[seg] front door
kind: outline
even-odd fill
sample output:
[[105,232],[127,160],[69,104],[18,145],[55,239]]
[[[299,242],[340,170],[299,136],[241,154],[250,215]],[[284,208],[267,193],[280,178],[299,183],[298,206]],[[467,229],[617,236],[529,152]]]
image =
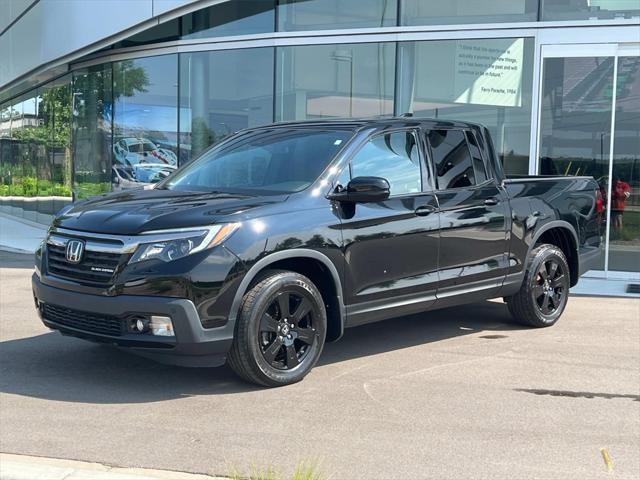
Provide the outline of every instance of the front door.
[[353,157],[346,173],[341,176],[341,183],[346,183],[349,178],[365,176],[383,177],[389,181],[391,194],[388,200],[377,203],[361,203],[340,206],[346,263],[345,268],[345,300],[349,325],[355,325],[401,314],[423,311],[434,302],[438,278],[437,270],[438,252],[438,214],[435,194],[428,185],[421,142],[415,130],[394,130],[373,136]]
[[606,208],[602,233],[605,245],[596,276],[600,273],[612,277],[640,279],[640,265],[638,261],[640,250],[640,45],[607,44],[603,45],[544,45],[542,52],[543,56],[538,148],[538,170],[542,174],[577,175],[591,175],[598,181]]

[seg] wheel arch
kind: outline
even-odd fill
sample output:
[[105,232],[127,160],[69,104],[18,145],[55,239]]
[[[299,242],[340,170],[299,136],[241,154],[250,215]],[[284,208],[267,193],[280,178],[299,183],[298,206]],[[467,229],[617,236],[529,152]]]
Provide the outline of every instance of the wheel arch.
[[544,224],[539,230],[535,232],[528,250],[527,259],[532,251],[538,244],[547,243],[554,245],[562,250],[566,257],[569,265],[570,275],[570,286],[572,287],[577,284],[579,277],[579,267],[578,236],[573,226],[568,222],[561,220],[556,220]]
[[291,249],[270,254],[256,262],[246,273],[234,297],[229,316],[229,324],[234,328],[244,295],[251,287],[264,271],[274,269],[290,270],[307,276],[318,288],[323,297],[327,311],[327,341],[334,341],[340,338],[343,334],[346,315],[342,294],[342,283],[337,269],[331,260],[325,255],[317,251],[308,249]]

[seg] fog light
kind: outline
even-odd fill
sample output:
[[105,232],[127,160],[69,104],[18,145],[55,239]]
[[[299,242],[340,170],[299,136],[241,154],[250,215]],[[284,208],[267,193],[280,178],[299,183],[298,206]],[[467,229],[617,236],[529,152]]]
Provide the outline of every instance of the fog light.
[[174,332],[172,322],[170,317],[158,316],[151,316],[150,321],[148,325],[152,335],[161,336],[174,336]]

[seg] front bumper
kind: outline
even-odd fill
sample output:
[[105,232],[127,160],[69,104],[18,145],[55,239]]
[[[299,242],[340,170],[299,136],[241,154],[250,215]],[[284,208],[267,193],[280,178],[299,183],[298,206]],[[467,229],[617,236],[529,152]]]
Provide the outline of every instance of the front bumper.
[[[42,283],[35,273],[32,278],[32,287],[40,316],[45,326],[59,331],[63,334],[98,342],[112,344],[164,363],[188,366],[210,367],[222,365],[233,340],[233,333],[229,328],[203,329],[195,305],[190,300],[176,298],[128,295],[102,296],[60,289]],[[123,332],[118,335],[98,333],[91,328],[72,326],[55,321],[45,314],[41,304],[48,304],[90,314],[121,318],[123,323],[127,317],[137,314],[153,314],[171,317],[175,333],[175,337],[165,337]]]

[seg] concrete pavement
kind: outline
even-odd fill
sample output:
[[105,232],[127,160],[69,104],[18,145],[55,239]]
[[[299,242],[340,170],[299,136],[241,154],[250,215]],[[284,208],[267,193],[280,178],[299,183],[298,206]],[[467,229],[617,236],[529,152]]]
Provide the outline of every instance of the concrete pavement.
[[[126,467],[141,467],[216,475],[270,465],[285,476],[299,461],[316,461],[331,479],[573,479],[640,479],[640,302],[636,299],[573,297],[562,320],[553,328],[532,330],[512,325],[503,303],[486,302],[349,329],[341,341],[327,346],[319,364],[302,383],[279,389],[260,389],[240,381],[226,368],[193,370],[157,364],[114,349],[59,335],[42,327],[33,308],[29,282],[31,259],[0,252],[0,342],[0,452],[66,458]],[[614,470],[609,472],[600,449],[607,450]]]

